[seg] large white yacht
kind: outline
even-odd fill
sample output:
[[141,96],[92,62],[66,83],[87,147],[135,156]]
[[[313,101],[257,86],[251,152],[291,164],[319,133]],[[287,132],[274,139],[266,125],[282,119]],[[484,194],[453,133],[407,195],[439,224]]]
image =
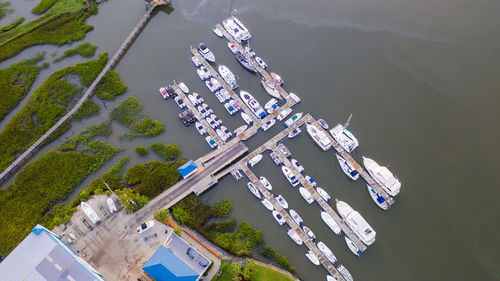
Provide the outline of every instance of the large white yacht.
[[319,129],[315,126],[311,124],[306,124],[306,129],[309,134],[314,141],[325,151],[327,151],[331,146],[331,142],[324,131]]
[[248,30],[237,18],[233,16],[223,21],[223,26],[232,37],[239,43],[242,41],[248,40],[252,37]]
[[251,110],[258,118],[262,118],[266,116],[266,114],[263,108],[262,107],[255,99],[252,95],[245,91],[240,91],[240,96],[243,101]]
[[365,167],[369,173],[381,186],[390,196],[396,196],[400,191],[401,183],[385,166],[381,166],[371,159],[363,156],[363,163]]
[[375,241],[376,233],[375,231],[358,212],[354,210],[346,203],[337,199],[336,206],[339,213],[346,223],[360,239],[363,243],[367,245],[371,245]]
[[358,141],[354,136],[347,128],[347,127],[341,124],[338,124],[329,131],[332,136],[343,149],[350,153],[359,145]]
[[239,87],[239,86],[234,75],[229,69],[229,68],[224,65],[219,65],[218,68],[218,70],[221,76],[224,80],[233,90]]

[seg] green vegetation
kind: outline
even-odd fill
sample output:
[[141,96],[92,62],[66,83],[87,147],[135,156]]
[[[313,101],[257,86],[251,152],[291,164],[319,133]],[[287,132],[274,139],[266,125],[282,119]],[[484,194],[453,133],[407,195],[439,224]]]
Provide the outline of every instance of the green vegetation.
[[[255,229],[247,223],[243,222],[236,226],[236,221],[232,220],[219,222],[207,223],[211,218],[217,217],[214,207],[200,202],[200,198],[190,195],[175,205],[172,209],[174,217],[179,223],[187,226],[199,232],[209,240],[232,253],[238,255],[251,255],[254,247],[262,243],[262,232]],[[222,202],[218,205],[227,206],[227,203]],[[227,215],[228,213],[223,212],[219,215]]]
[[2,93],[2,97],[0,100],[0,120],[2,120],[8,112],[18,105],[21,100],[26,96],[40,71],[41,67],[36,66],[37,63],[44,59],[44,53],[38,53],[37,55],[30,59],[17,63],[13,64],[8,68],[4,69],[0,69],[0,93]]
[[220,269],[221,273],[222,272],[219,276],[215,276],[211,281],[231,281],[236,280],[259,281],[295,281],[290,277],[282,273],[266,267],[259,265],[255,264],[254,260],[246,259],[246,266],[242,267],[241,263],[233,263],[229,260],[223,260]]
[[31,12],[34,14],[40,15],[47,11],[47,10],[55,4],[58,0],[41,0],[39,4],[34,7]]
[[95,91],[96,95],[102,100],[114,100],[118,96],[126,92],[127,88],[122,82],[119,76],[118,72],[111,70],[103,77],[101,81],[98,85]]
[[176,159],[181,155],[181,151],[178,145],[174,144],[166,145],[162,143],[152,143],[150,146],[153,151],[166,161],[171,161]]
[[27,23],[18,26],[6,32],[0,33],[0,61],[13,57],[25,49],[36,45],[49,44],[53,44],[59,46],[83,39],[86,33],[94,28],[90,25],[85,24],[88,17],[97,13],[97,7],[94,3],[80,0],[59,0],[53,6],[49,8],[45,14]]
[[214,214],[216,217],[223,218],[228,217],[231,210],[232,210],[232,206],[231,202],[227,197],[216,202],[215,206],[214,207]]
[[136,146],[135,149],[137,154],[141,156],[144,156],[148,154],[148,152],[147,148],[140,146]]
[[100,109],[99,105],[95,102],[93,100],[89,99],[90,100],[85,101],[79,109],[73,116],[72,119],[76,121],[95,115],[99,114]]
[[5,256],[25,237],[36,224],[42,220],[42,216],[58,201],[65,199],[81,181],[101,166],[120,150],[110,146],[104,142],[93,138],[104,132],[100,126],[93,126],[76,136],[77,140],[69,142],[76,143],[73,150],[66,146],[64,150],[52,150],[25,166],[17,175],[12,184],[4,190],[0,190],[0,217],[9,219],[0,219],[0,255]]
[[[53,73],[42,85],[37,88],[28,100],[25,105],[9,122],[0,134],[0,169],[4,169],[14,160],[16,155],[24,151],[41,136],[64,115],[74,104],[83,92],[83,86],[89,86],[107,62],[107,54],[103,53],[95,60],[82,63],[64,68]],[[70,128],[70,122],[53,134],[51,139],[56,138],[66,130]]]
[[0,28],[0,33],[8,31],[16,27],[24,21],[25,19],[24,17],[20,17],[13,21],[11,23]]
[[180,227],[176,227],[174,230],[174,233],[178,235],[178,236],[182,236],[181,235],[183,231],[184,230]]
[[288,259],[284,256],[280,254],[273,248],[269,247],[262,248],[264,249],[259,250],[259,253],[265,257],[275,261],[279,263],[281,266],[289,271],[294,274],[296,273],[296,269],[294,267],[290,266]]
[[120,202],[125,206],[125,210],[130,213],[131,213],[135,211],[144,205],[150,200],[147,196],[142,195],[137,192],[135,192],[131,189],[127,188],[122,188],[124,189],[116,190],[116,194],[120,196]]
[[0,19],[1,19],[5,16],[13,11],[13,9],[7,7],[12,3],[9,1],[0,1]]
[[97,48],[98,47],[87,42],[79,45],[75,48],[66,50],[61,56],[55,59],[54,58],[54,62],[58,62],[64,59],[65,58],[73,56],[78,54],[83,57],[88,58],[89,58],[95,55],[95,52]]
[[147,114],[143,113],[142,106],[139,101],[135,97],[131,96],[121,102],[121,104],[114,108],[110,114],[112,120],[114,120],[125,126],[131,130],[124,136],[130,139],[141,136],[155,136],[159,134],[164,131],[163,125],[160,121],[156,120],[152,120]]

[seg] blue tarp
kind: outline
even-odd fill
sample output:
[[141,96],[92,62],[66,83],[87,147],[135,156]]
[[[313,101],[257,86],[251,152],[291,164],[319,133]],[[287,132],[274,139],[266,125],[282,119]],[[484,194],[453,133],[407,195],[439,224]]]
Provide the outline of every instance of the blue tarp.
[[179,172],[184,178],[189,175],[198,168],[193,160],[191,160],[189,161],[180,167],[178,169]]
[[165,246],[161,246],[153,255],[143,267],[142,269],[156,281],[195,281],[199,277],[197,273],[164,247]]

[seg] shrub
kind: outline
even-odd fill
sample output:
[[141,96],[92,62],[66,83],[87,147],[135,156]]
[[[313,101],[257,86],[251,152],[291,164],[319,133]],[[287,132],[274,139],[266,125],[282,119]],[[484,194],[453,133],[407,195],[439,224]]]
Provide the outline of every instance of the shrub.
[[21,18],[17,18],[14,22],[13,20],[11,23],[0,28],[0,33],[8,31],[14,28],[23,22],[26,19],[23,17],[19,17]]
[[181,155],[181,151],[178,145],[174,144],[166,145],[162,143],[152,143],[150,146],[152,150],[162,158],[167,161],[171,161],[176,159]]
[[178,236],[182,236],[181,235],[183,231],[184,230],[180,227],[176,227],[174,230],[174,233],[178,235]]
[[39,15],[45,13],[48,9],[54,5],[58,0],[42,0],[32,9],[31,13]]
[[59,62],[65,58],[73,56],[77,54],[78,54],[83,57],[88,58],[89,58],[95,55],[95,52],[97,48],[98,47],[87,42],[79,45],[75,48],[66,50],[61,56],[55,59],[54,58],[54,62]]
[[95,91],[96,95],[102,100],[114,100],[118,96],[126,92],[127,88],[122,82],[117,71],[109,71],[102,79],[98,85]]
[[144,147],[140,146],[136,146],[135,149],[138,155],[139,154],[140,156],[144,156],[148,154],[148,150]]
[[226,198],[223,199],[218,201],[217,201],[214,207],[214,214],[216,217],[223,218],[228,217],[230,212],[232,208],[232,205],[230,200]]
[[134,186],[139,193],[148,197],[152,198],[156,196],[178,181],[181,177],[177,169],[179,167],[185,162],[179,161],[168,163],[157,161],[151,161],[149,162],[135,165],[129,168],[124,176],[127,185]]
[[99,113],[100,109],[99,105],[92,100],[90,99],[86,101],[85,101],[79,109],[73,116],[73,120],[77,121],[91,116],[96,115]]

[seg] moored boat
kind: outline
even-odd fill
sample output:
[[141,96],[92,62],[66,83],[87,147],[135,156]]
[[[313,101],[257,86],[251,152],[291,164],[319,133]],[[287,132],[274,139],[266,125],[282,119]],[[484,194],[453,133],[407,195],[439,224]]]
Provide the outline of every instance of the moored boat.
[[280,204],[282,208],[286,209],[288,208],[288,204],[287,202],[281,194],[279,195],[275,198],[279,204]]
[[311,138],[314,140],[323,151],[327,151],[331,146],[331,142],[330,140],[324,131],[319,129],[315,126],[312,124],[306,124],[306,129]]
[[363,163],[369,173],[374,179],[375,181],[379,183],[384,190],[391,196],[396,196],[400,191],[401,183],[385,166],[381,166],[373,160],[369,158],[363,156]]
[[200,122],[196,121],[195,124],[196,129],[197,129],[201,136],[202,135],[203,135],[207,133],[205,129]]
[[347,128],[348,127],[341,124],[338,124],[329,131],[332,136],[339,145],[345,150],[349,153],[351,153],[355,148],[359,146],[359,143],[357,139]]
[[376,232],[374,230],[359,213],[346,203],[343,201],[337,200],[336,204],[337,210],[345,222],[353,231],[360,239],[363,243],[367,245],[371,245],[375,240],[376,236]]
[[186,94],[190,93],[189,92],[189,89],[184,82],[179,82],[177,85],[181,91],[185,93]]
[[290,108],[286,108],[288,109],[283,109],[278,115],[276,118],[278,121],[281,121],[285,119],[292,111],[292,109]]
[[331,263],[335,263],[337,260],[337,259],[333,253],[324,243],[320,241],[320,242],[317,243],[318,250],[319,249]]
[[247,125],[243,125],[243,126],[238,127],[234,132],[236,136],[240,135],[241,134],[246,130],[248,126]]
[[341,229],[339,226],[329,214],[323,211],[321,213],[321,217],[322,219],[329,227],[334,233],[339,235],[341,233]]
[[289,93],[289,97],[295,101],[296,103],[300,103],[301,101],[301,100],[297,95],[293,93]]
[[274,211],[274,208],[271,202],[264,198],[261,202],[267,209],[272,211],[273,209]]
[[197,106],[199,104],[198,99],[195,98],[194,95],[190,94],[188,96],[189,101],[194,105]]
[[380,207],[381,209],[386,210],[390,207],[384,197],[379,194],[374,188],[367,184],[367,188],[371,198],[376,204],[376,205]]
[[287,147],[282,143],[279,143],[277,146],[280,151],[282,152],[284,156],[288,158],[291,157],[291,154]]
[[287,232],[287,233],[292,240],[298,245],[302,245],[303,243],[302,239],[300,237],[297,232],[290,228]]
[[117,212],[117,209],[112,198],[108,198],[107,200],[107,204],[109,209],[111,213],[113,213]]
[[328,130],[329,126],[325,120],[323,119],[318,119],[317,122],[323,129]]
[[210,91],[214,93],[222,87],[218,80],[212,77],[208,80],[205,81],[206,86],[208,87]]
[[253,167],[262,160],[263,156],[260,154],[257,155],[251,159],[249,160],[248,164],[252,167]]
[[255,60],[259,66],[263,68],[264,69],[268,68],[267,67],[267,65],[264,60],[257,56],[256,55]]
[[302,116],[304,114],[301,112],[299,113],[297,113],[293,115],[287,120],[285,121],[284,126],[286,128],[290,126],[294,123],[298,121]]
[[186,106],[183,100],[180,96],[176,96],[174,99],[175,103],[180,107],[178,108],[184,109]]
[[282,215],[277,211],[275,210],[273,210],[272,213],[273,216],[280,225],[282,225],[286,222]]
[[316,186],[316,182],[315,179],[307,175],[305,177],[308,182],[314,187]]
[[272,186],[268,180],[263,176],[262,175],[259,179],[259,180],[266,189],[270,191],[272,190]]
[[217,147],[217,143],[215,141],[211,136],[207,136],[205,139],[206,141],[212,149]]
[[223,65],[219,65],[218,68],[219,73],[224,80],[233,90],[239,87],[238,82],[237,84],[236,78],[232,72],[231,72],[227,66]]
[[292,158],[291,161],[292,164],[300,174],[301,173],[304,171],[304,167],[302,166],[298,160]]
[[211,78],[212,76],[208,70],[208,69],[203,66],[202,66],[196,70],[197,74],[201,80],[206,80]]
[[303,226],[303,230],[305,234],[313,240],[317,238],[316,237],[314,233],[313,233],[311,229],[306,226]]
[[327,275],[327,281],[338,281],[338,278],[331,276],[332,275]]
[[282,164],[282,162],[279,158],[279,157],[276,153],[272,152],[271,151],[270,156],[276,165],[278,166]]
[[331,198],[329,194],[323,189],[320,187],[316,187],[316,190],[319,195],[326,201],[329,201]]
[[282,99],[282,97],[279,90],[276,85],[274,81],[270,80],[265,80],[267,79],[263,78],[261,79],[261,83],[267,93],[271,96],[275,98]]
[[237,51],[234,53],[236,58],[241,65],[246,69],[250,71],[256,73],[254,72],[258,72],[257,71],[253,65],[249,62],[241,52]]
[[311,193],[304,187],[299,187],[299,191],[301,195],[308,204],[312,204],[310,203],[314,202],[314,199]]
[[278,109],[280,107],[277,104],[277,100],[274,98],[273,98],[267,102],[264,107],[268,113],[271,113]]
[[193,63],[196,67],[198,67],[202,65],[202,63],[196,56],[192,56],[191,59]]
[[246,113],[242,111],[241,114],[242,119],[249,125],[253,123],[253,121]]
[[290,215],[295,222],[296,223],[300,226],[303,221],[303,220],[300,216],[295,210],[291,209],[290,210]]
[[[235,108],[233,104],[234,104],[234,100],[230,100],[230,101],[225,103],[224,106],[230,115],[234,115],[238,110]],[[245,129],[246,131],[246,128]]]
[[245,41],[251,39],[251,35],[247,28],[242,24],[240,20],[233,16],[223,21],[223,26],[230,35],[239,43],[241,43],[241,41]]
[[343,276],[346,281],[353,281],[353,277],[352,276],[345,266],[341,265],[340,264],[337,268],[337,269],[342,276]]
[[301,129],[299,128],[295,128],[295,129],[291,131],[288,135],[288,138],[293,138],[301,133]]
[[264,131],[267,131],[268,130],[274,125],[276,121],[273,119],[269,120],[260,128]]
[[286,166],[282,166],[282,171],[285,176],[292,186],[295,187],[299,184],[299,182],[297,178],[293,172],[288,168]]
[[251,57],[255,57],[256,55],[255,51],[251,48],[248,46],[247,46],[244,48],[246,53]]
[[214,26],[213,31],[217,36],[221,38],[223,37],[223,33],[216,27],[215,28]]
[[266,114],[264,110],[251,94],[245,91],[240,91],[240,96],[243,101],[250,109],[254,115],[258,117],[258,118],[262,118],[266,116]]
[[307,254],[306,252],[306,256],[313,264],[317,265],[321,264],[320,263],[319,259],[310,249]]
[[81,207],[86,216],[90,219],[93,224],[99,224],[101,220],[100,219],[100,218],[90,205],[84,202],[81,202]]
[[252,182],[248,182],[247,185],[248,189],[252,192],[252,194],[258,198],[258,199],[262,199],[262,196],[259,190],[255,186]]
[[207,61],[211,62],[215,62],[215,57],[214,55],[205,43],[200,43],[198,49],[198,51]]
[[345,241],[348,247],[354,255],[358,256],[362,253],[360,249],[346,236],[345,237]]
[[159,91],[161,95],[164,99],[168,99],[169,97],[168,93],[164,87],[161,87],[159,90]]
[[341,167],[343,171],[347,176],[353,180],[357,180],[359,178],[359,174],[357,170],[355,170],[353,166],[339,154],[337,153],[336,152],[336,156]]

